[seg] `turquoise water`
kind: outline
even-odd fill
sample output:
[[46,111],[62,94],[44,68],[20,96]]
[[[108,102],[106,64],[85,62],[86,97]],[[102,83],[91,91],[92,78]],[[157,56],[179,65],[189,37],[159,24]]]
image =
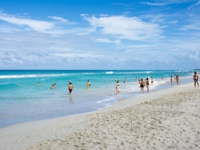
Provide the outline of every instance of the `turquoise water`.
[[[172,75],[178,74],[181,78],[190,76],[194,71],[182,70],[159,70],[161,71],[149,70],[81,70],[10,70],[0,70],[0,127],[3,127],[18,123],[63,116],[92,111],[107,107],[112,103],[121,100],[141,94],[138,82],[135,77],[140,78],[153,77],[155,80],[154,84],[150,86],[150,90],[154,91],[165,85],[168,85],[169,77]],[[121,94],[117,95],[116,96],[115,87],[115,78],[120,81]],[[72,82],[74,88],[71,97],[68,92],[68,81]],[[91,88],[86,89],[87,80],[90,80],[91,84]],[[57,83],[54,90],[50,89],[50,88],[53,83]],[[126,78],[127,83],[123,83],[124,78]],[[38,82],[40,82],[40,86],[36,86]],[[163,75],[164,80],[160,80]]]

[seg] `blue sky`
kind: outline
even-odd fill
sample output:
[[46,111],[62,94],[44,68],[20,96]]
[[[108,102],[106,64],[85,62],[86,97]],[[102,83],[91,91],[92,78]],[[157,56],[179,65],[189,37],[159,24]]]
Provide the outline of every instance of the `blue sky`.
[[32,0],[0,0],[0,69],[191,69],[200,68],[200,0],[153,0],[151,1],[109,0]]

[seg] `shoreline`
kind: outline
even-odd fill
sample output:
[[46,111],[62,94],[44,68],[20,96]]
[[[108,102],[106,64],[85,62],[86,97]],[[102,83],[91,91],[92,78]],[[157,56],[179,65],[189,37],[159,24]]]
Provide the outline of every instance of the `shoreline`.
[[[29,90],[23,90],[20,88],[19,92],[13,90],[14,94],[10,95],[9,90],[5,91],[5,95],[2,95],[3,99],[1,105],[4,109],[1,110],[1,119],[0,128],[6,127],[17,124],[25,122],[29,122],[61,117],[88,112],[97,110],[102,109],[111,105],[115,102],[141,95],[139,85],[137,81],[133,78],[129,80],[128,80],[126,84],[120,84],[121,88],[121,93],[118,95],[116,95],[115,86],[115,82],[108,82],[104,83],[101,81],[102,85],[97,83],[98,87],[94,84],[90,90],[85,90],[85,88],[75,88],[74,91],[73,96],[68,96],[68,91],[63,88],[61,83],[58,83],[58,87],[55,91],[49,90],[45,90],[44,85],[40,87],[33,86],[27,89]],[[163,88],[170,88],[169,84],[164,83],[169,81],[166,77],[162,82],[160,78],[158,79],[154,78],[155,83],[151,88],[152,92],[159,90]],[[24,79],[21,84],[26,85],[27,82],[24,82],[28,79]],[[17,79],[15,84],[17,85],[18,79]],[[124,76],[123,74],[119,76]],[[147,76],[150,74],[146,74]],[[183,80],[185,80],[183,76]]]
[[25,149],[33,145],[40,143],[46,143],[43,141],[50,141],[54,139],[61,139],[69,135],[73,135],[79,132],[81,133],[87,128],[93,124],[98,122],[102,122],[95,119],[99,116],[109,114],[114,112],[123,111],[131,107],[135,107],[143,103],[162,98],[164,99],[163,96],[176,94],[180,92],[195,91],[199,88],[194,89],[193,85],[191,82],[190,84],[186,84],[175,86],[171,88],[161,90],[140,96],[113,103],[110,107],[107,107],[96,111],[79,114],[63,117],[50,119],[31,122],[27,122],[18,124],[0,129],[0,138],[2,139],[0,142],[0,149],[13,149]]
[[[151,89],[151,85],[152,86],[150,83],[150,92],[148,93],[147,94],[146,87],[144,87],[145,91],[146,92],[142,93],[140,91],[139,83],[138,86],[138,92],[126,92],[126,87],[124,90],[122,86],[122,89],[120,89],[124,91],[117,95],[115,94],[111,94],[111,98],[112,97],[114,102],[110,102],[110,103],[102,107],[97,108],[93,110],[86,110],[82,112],[78,112],[70,114],[64,114],[66,115],[60,114],[62,115],[57,114],[56,116],[49,115],[48,117],[41,117],[43,118],[38,117],[38,119],[36,116],[36,119],[32,119],[28,120],[26,119],[23,121],[12,123],[9,124],[5,126],[0,126],[0,129],[3,128],[23,123],[28,122],[40,121],[45,120],[59,118],[63,117],[76,115],[86,113],[93,112],[104,109],[105,108],[112,106],[114,103],[128,99],[133,98],[144,95],[156,92],[161,90],[164,89],[172,88],[173,86],[177,86],[176,82],[174,81],[173,80],[173,85],[171,87],[170,82],[168,79],[160,80],[162,79],[157,79],[154,81],[159,82],[163,82],[161,81],[165,82],[157,85],[158,86],[153,85],[153,89]],[[185,76],[187,77],[182,77],[181,81],[181,85],[189,83],[191,78],[190,76]],[[132,86],[135,86],[131,81]],[[72,99],[70,98],[69,98],[70,100]],[[106,98],[107,99],[109,96]]]

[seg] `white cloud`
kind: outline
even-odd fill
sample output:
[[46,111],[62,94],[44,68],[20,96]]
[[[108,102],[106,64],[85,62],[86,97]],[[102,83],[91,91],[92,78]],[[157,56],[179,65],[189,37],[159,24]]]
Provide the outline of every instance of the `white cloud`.
[[71,22],[66,19],[62,18],[63,17],[53,16],[48,16],[49,18],[62,22],[70,25],[75,24],[77,24],[75,22]]
[[46,30],[51,29],[55,26],[54,25],[53,23],[48,23],[50,22],[36,20],[30,19],[19,18],[5,14],[0,13],[0,20],[1,20],[14,24],[22,26],[24,26],[24,25],[29,27],[34,30],[40,32],[44,32]]
[[154,2],[156,3],[148,2],[142,2],[139,4],[143,4],[153,6],[164,6],[168,4],[169,3],[163,2]]
[[188,7],[188,11],[189,10],[193,7],[198,6],[196,5],[200,5],[200,1],[198,1],[198,2]]
[[185,30],[183,31],[190,30],[200,30],[200,23],[191,23],[193,24],[183,26],[180,30]]
[[192,59],[199,60],[199,51],[196,51],[195,55],[190,55],[191,60]]
[[115,36],[115,37],[120,39],[139,40],[144,40],[156,38],[160,38],[161,31],[161,27],[158,24],[145,22],[135,17],[116,16],[104,17],[99,17],[99,18],[92,16],[91,18],[87,17],[84,16],[85,19],[88,20],[92,27],[99,28],[100,30],[103,34],[107,34]]
[[112,40],[105,38],[95,38],[97,39],[93,39],[93,41],[98,42],[107,43],[111,43],[120,44],[121,41],[119,40]]
[[169,22],[172,24],[174,24],[178,23],[178,20],[174,20]]
[[177,4],[181,3],[190,2],[190,0],[157,0],[154,2],[142,2],[139,4],[143,4],[153,6],[163,6],[173,4]]
[[62,57],[68,57],[72,58],[76,57],[80,58],[84,57],[91,58],[98,58],[103,56],[89,53],[81,53],[83,54],[77,53],[56,53],[51,55]]

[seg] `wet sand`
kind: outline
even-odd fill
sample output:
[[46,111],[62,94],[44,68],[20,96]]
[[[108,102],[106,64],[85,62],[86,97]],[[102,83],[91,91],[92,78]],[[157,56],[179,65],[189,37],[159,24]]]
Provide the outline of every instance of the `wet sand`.
[[24,149],[28,150],[37,149],[68,149],[66,150],[92,149],[96,150],[101,149],[117,150],[118,149],[165,149],[200,149],[200,88],[194,88],[192,84],[174,86],[173,88],[161,90],[156,92],[118,102],[107,108],[98,111],[77,115],[53,119],[24,123],[0,129],[0,149],[6,150],[13,149]]

